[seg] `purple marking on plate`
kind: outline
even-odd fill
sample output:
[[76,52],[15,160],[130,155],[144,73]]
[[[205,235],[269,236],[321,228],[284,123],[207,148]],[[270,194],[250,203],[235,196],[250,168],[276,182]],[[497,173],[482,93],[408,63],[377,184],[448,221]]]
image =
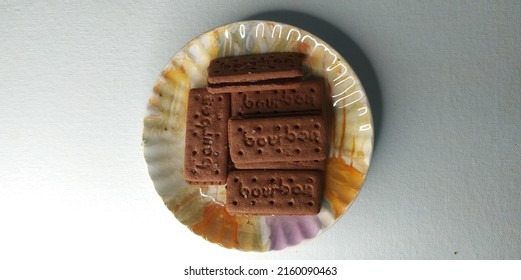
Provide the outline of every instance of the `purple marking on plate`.
[[296,245],[302,242],[303,240],[315,237],[318,233],[322,226],[320,221],[317,216],[270,216],[266,218],[266,223],[269,227],[271,231],[270,238],[270,250],[280,250],[290,246]]

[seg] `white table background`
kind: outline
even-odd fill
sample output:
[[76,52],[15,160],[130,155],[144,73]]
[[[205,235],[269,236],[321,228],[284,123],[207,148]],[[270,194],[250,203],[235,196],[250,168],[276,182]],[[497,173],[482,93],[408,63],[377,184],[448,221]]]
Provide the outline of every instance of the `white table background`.
[[[521,3],[517,1],[372,1],[287,1],[159,1],[94,1],[83,3],[1,1],[0,10],[0,266],[15,271],[28,268],[50,272],[63,265],[77,270],[111,268],[144,273],[151,267],[166,273],[175,258],[203,259],[521,259],[521,253],[521,86]],[[227,23],[251,18],[272,19],[299,26],[330,42],[351,64],[363,82],[373,106],[377,132],[376,146],[370,171],[364,188],[346,215],[330,229],[313,240],[287,250],[262,254],[233,251],[208,243],[181,225],[162,203],[149,179],[141,147],[142,122],[154,82],[172,55],[187,42],[201,33]]]

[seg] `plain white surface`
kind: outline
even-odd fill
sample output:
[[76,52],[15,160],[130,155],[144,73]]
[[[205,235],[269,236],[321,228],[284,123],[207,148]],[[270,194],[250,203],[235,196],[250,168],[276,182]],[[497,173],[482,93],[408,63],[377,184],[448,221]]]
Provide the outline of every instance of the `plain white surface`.
[[[207,1],[134,1],[116,4],[105,3],[67,4],[56,1],[49,3],[22,3],[10,1],[0,3],[0,263],[13,271],[30,266],[43,272],[66,266],[72,270],[99,269],[123,269],[137,277],[153,266],[158,275],[167,272],[174,258],[205,259],[496,259],[521,258],[521,177],[520,173],[521,67],[521,5],[517,2],[473,1],[441,4],[410,1],[327,1],[299,1],[298,8],[290,2],[272,1],[231,1],[225,5]],[[367,58],[374,73],[360,76],[371,97],[380,120],[375,152],[367,181],[360,195],[346,215],[328,231],[311,241],[287,250],[263,254],[232,251],[206,242],[181,225],[162,204],[149,179],[141,149],[142,122],[152,86],[170,57],[190,39],[214,27],[269,11],[279,15],[281,10],[300,12],[330,24],[355,43]],[[336,49],[350,61],[350,49]],[[329,31],[312,30],[319,38]]]

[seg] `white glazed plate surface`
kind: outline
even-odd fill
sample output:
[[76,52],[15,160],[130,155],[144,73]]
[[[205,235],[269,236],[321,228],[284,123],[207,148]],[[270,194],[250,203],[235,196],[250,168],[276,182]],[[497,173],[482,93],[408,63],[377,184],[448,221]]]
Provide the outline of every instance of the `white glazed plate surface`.
[[[373,128],[371,111],[366,95],[358,78],[349,65],[334,49],[317,37],[301,29],[281,23],[262,21],[247,21],[234,23],[213,29],[192,40],[175,55],[164,69],[155,86],[149,102],[148,113],[144,120],[143,147],[148,170],[156,190],[175,217],[192,231],[209,241],[225,247],[248,251],[259,251],[280,250],[313,238],[333,225],[346,211],[357,195],[364,182],[370,163],[373,146]],[[207,68],[211,60],[218,57],[268,52],[298,52],[307,54],[306,64],[309,74],[325,78],[327,99],[332,106],[328,121],[331,129],[330,152],[326,163],[324,192],[321,211],[315,216],[230,216],[224,208],[225,194],[224,185],[198,186],[188,185],[183,178],[187,99],[189,89],[206,86]]]

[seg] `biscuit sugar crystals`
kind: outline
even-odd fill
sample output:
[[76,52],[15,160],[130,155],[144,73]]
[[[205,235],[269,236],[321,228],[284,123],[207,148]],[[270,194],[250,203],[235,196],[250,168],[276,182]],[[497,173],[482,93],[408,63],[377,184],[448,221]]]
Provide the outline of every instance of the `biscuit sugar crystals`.
[[264,54],[217,58],[212,61],[208,69],[208,83],[206,88],[191,89],[188,100],[184,178],[190,184],[226,184],[226,210],[232,215],[315,215],[320,211],[322,196],[324,163],[328,153],[327,124],[323,114],[324,83],[322,79],[303,79],[303,63],[305,56],[299,53],[268,53]]

